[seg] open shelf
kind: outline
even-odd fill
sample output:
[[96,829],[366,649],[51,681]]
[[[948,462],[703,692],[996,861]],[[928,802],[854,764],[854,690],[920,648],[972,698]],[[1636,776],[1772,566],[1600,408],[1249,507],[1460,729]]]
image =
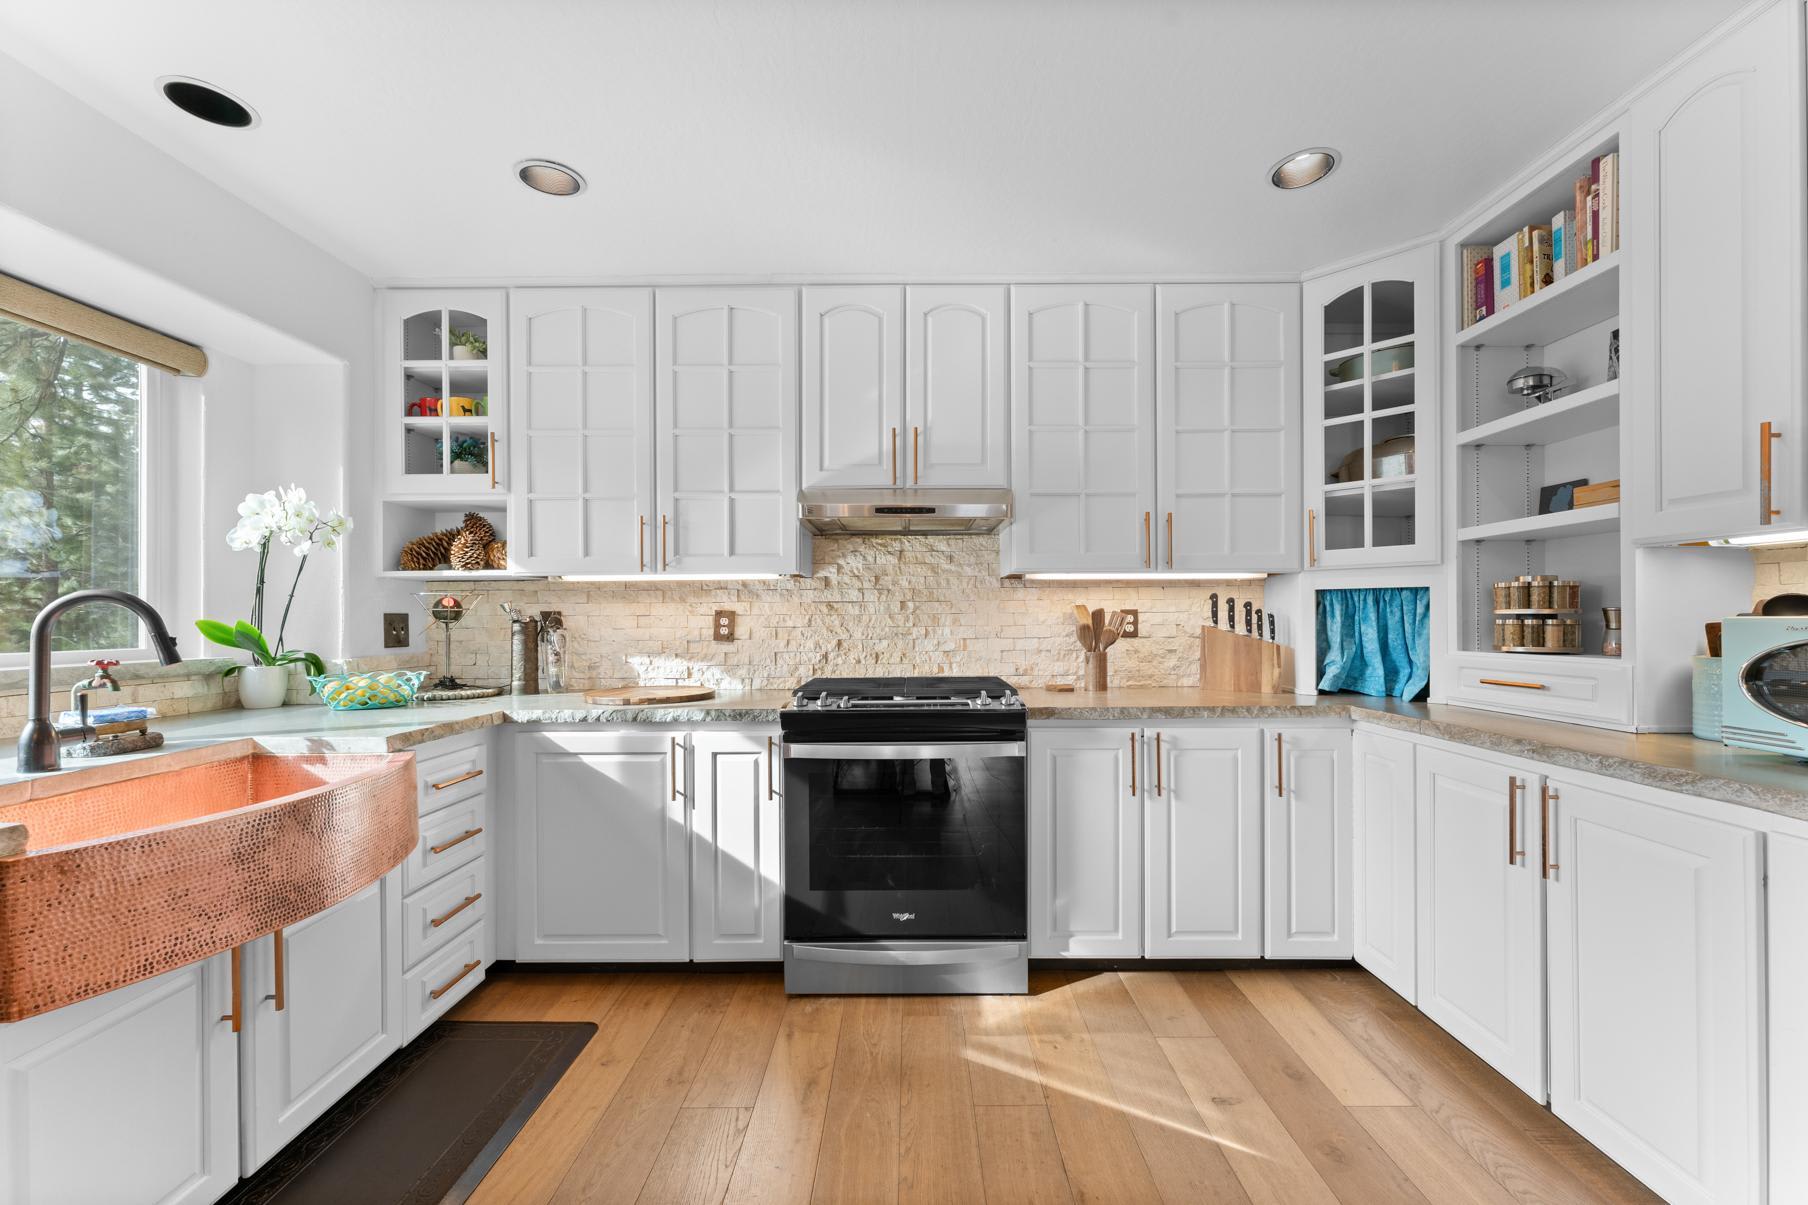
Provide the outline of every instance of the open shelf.
[[509,570],[460,571],[453,569],[431,571],[384,570],[377,573],[377,577],[386,579],[452,581],[465,579],[482,580],[543,580],[545,575]]
[[1619,278],[1620,252],[1615,252],[1496,314],[1457,333],[1455,347],[1483,344],[1510,346],[1544,346],[1619,314]]
[[1545,445],[1619,426],[1620,381],[1615,379],[1493,421],[1481,424],[1462,433],[1456,441],[1459,446],[1506,445],[1510,446]]
[[1620,507],[1617,502],[1550,514],[1537,515],[1463,528],[1458,531],[1458,541],[1467,542],[1503,539],[1520,540],[1563,538],[1597,534],[1617,530],[1620,524]]

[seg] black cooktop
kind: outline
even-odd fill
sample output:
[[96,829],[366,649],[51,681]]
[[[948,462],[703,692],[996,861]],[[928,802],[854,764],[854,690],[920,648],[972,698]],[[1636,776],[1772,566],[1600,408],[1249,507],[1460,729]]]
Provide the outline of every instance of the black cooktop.
[[894,677],[827,677],[810,679],[792,693],[795,698],[815,698],[825,694],[832,698],[845,697],[858,700],[975,699],[983,693],[992,700],[1016,695],[1015,688],[1001,678],[990,676],[898,676]]

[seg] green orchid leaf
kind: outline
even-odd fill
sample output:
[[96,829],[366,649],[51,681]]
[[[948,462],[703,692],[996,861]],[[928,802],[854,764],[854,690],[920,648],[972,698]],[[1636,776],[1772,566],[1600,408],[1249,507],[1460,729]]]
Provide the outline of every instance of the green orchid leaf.
[[259,660],[259,664],[273,664],[275,659],[263,635],[257,627],[246,621],[239,621],[234,628],[235,641],[238,646],[254,654]]
[[196,621],[196,627],[208,641],[228,647],[237,647],[237,642],[233,627],[216,620],[201,619]]

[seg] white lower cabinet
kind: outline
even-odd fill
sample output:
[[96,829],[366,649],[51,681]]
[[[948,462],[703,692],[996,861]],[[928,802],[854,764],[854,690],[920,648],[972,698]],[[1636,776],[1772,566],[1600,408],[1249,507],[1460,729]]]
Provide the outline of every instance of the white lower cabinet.
[[514,815],[516,860],[516,957],[523,961],[596,961],[685,960],[688,956],[686,785],[683,781],[685,736],[669,732],[531,732],[516,737]]
[[1261,731],[1247,728],[1165,728],[1147,733],[1151,767],[1144,791],[1144,954],[1149,957],[1258,957],[1262,952],[1262,846],[1263,764]]
[[1353,928],[1355,961],[1409,1002],[1416,1002],[1415,955],[1415,819],[1414,746],[1410,741],[1358,729],[1351,738],[1354,766],[1353,851]]
[[1527,832],[1537,835],[1537,818],[1529,815],[1539,794],[1540,777],[1520,767],[1423,746],[1416,755],[1417,927],[1417,1007],[1535,1100],[1546,1101],[1545,990],[1543,947],[1544,897],[1535,841],[1527,857]]
[[1270,729],[1266,733],[1268,760],[1264,853],[1266,866],[1263,953],[1270,958],[1349,958],[1353,951],[1351,871],[1351,734],[1347,729]]
[[784,839],[781,810],[780,750],[777,731],[752,732],[700,732],[691,738],[693,802],[690,819],[691,896],[690,901],[691,957],[695,960],[776,960],[782,957],[782,858]]
[[0,1027],[0,1203],[7,1205],[207,1205],[233,1187],[239,1179],[239,1042],[231,1027],[231,954],[225,953],[92,999]]
[[1141,875],[1143,857],[1142,802],[1138,762],[1140,732],[1123,728],[1066,728],[1031,731],[1029,739],[1029,941],[1031,957],[1136,957],[1142,952]]
[[[1670,1202],[1727,1205],[1761,1200],[1763,1141],[1763,976],[1761,838],[1758,833],[1554,777],[1549,778],[1548,927],[1551,1105],[1557,1115]],[[1782,1142],[1798,1143],[1797,1134],[1777,1134]]]
[[246,945],[241,1057],[243,1165],[246,1175],[264,1163],[402,1045],[402,1012],[388,967],[400,958],[400,871],[394,871],[322,913]]

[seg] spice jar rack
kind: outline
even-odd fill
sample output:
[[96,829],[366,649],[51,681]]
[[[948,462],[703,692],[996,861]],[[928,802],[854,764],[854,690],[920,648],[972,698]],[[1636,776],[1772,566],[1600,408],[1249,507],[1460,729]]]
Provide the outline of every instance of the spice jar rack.
[[1580,583],[1545,575],[1529,575],[1493,584],[1494,651],[1547,655],[1578,654],[1582,652],[1579,613],[1581,609]]

